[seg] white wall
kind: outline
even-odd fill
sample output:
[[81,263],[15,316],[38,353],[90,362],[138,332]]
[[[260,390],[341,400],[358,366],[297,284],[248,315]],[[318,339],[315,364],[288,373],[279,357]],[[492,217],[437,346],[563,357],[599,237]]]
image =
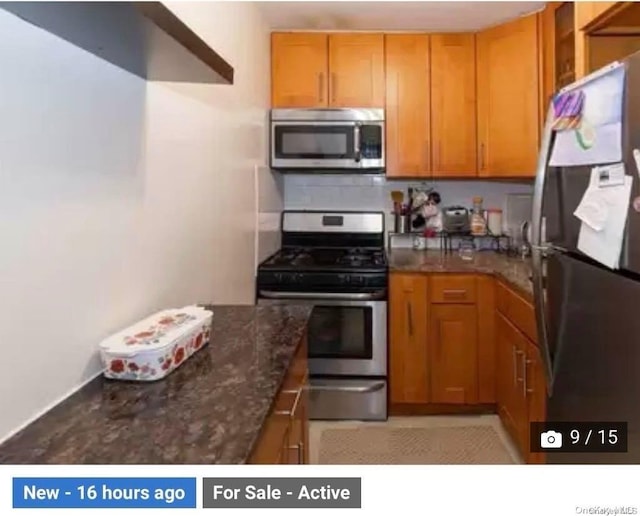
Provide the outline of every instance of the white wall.
[[[168,4],[175,12],[235,67],[236,79],[234,86],[148,83],[0,10],[0,345],[4,363],[0,381],[0,441],[100,371],[96,345],[107,335],[159,308],[195,302],[252,303],[256,252],[256,170],[266,162],[266,125],[269,96],[269,33],[253,4],[233,2]],[[277,206],[277,190],[266,194],[269,204]]]

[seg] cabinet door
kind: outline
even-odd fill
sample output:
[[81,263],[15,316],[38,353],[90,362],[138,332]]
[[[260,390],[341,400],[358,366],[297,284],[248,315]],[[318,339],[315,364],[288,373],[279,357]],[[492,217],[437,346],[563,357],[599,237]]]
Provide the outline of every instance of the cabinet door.
[[361,107],[382,108],[384,104],[384,34],[346,34],[330,34],[329,39],[329,61],[330,79],[329,83],[330,105],[334,107]]
[[496,380],[498,411],[501,419],[507,430],[522,450],[522,421],[526,416],[526,405],[521,390],[521,378],[519,374],[522,353],[518,331],[499,312],[496,316],[496,340],[497,370]]
[[496,314],[496,395],[498,403],[498,412],[503,424],[514,439],[519,439],[518,432],[522,411],[519,407],[520,392],[518,388],[517,368],[519,357],[518,339],[515,330],[501,314]]
[[461,177],[477,175],[476,80],[475,34],[431,35],[431,96],[432,174],[438,177]]
[[534,177],[539,147],[539,55],[537,15],[533,14],[477,34],[478,121],[478,164],[479,175],[485,177]]
[[429,363],[431,383],[431,402],[438,403],[472,404],[478,401],[477,345],[477,322],[476,305],[431,305],[429,352]]
[[[543,422],[546,418],[546,411],[547,389],[543,366],[537,346],[529,341],[526,342],[526,361],[524,365],[524,386],[526,392],[528,416],[523,431],[523,438],[528,450],[530,439],[530,422]],[[545,453],[529,453],[527,457],[527,463],[545,463]]]
[[394,273],[390,275],[389,355],[390,369],[389,378],[391,403],[429,403],[428,381],[427,332],[428,305],[427,300],[427,277],[421,275],[399,274]]
[[276,108],[317,107],[328,107],[328,35],[320,33],[273,33],[271,42],[272,82],[272,107]]
[[430,90],[429,35],[397,34],[386,34],[385,39],[386,90],[386,173],[388,177],[423,177],[430,176],[431,165]]

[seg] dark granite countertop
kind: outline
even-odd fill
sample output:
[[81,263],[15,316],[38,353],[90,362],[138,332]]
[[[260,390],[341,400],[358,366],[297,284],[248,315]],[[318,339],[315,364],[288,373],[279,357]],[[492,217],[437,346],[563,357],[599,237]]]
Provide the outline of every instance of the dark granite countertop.
[[163,380],[147,384],[107,380],[102,377],[97,378],[0,446],[0,464],[235,464],[244,462],[248,459],[292,359],[306,329],[310,307],[284,305],[279,306],[214,306],[211,340],[209,344]]
[[484,273],[499,276],[528,296],[533,297],[533,288],[529,277],[531,273],[531,260],[508,256],[494,251],[481,251],[474,253],[473,260],[464,260],[456,253],[445,253],[438,250],[430,250],[422,251],[410,249],[391,249],[387,251],[390,271],[419,272],[476,273]]

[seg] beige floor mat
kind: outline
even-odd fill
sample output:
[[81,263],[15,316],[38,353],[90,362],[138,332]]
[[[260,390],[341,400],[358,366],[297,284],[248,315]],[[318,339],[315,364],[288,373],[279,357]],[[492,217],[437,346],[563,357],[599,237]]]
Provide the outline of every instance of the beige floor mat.
[[462,426],[418,428],[379,426],[339,429],[326,429],[322,431],[319,441],[318,459],[320,464],[504,464],[511,464],[515,463],[496,431],[490,425],[481,426]]

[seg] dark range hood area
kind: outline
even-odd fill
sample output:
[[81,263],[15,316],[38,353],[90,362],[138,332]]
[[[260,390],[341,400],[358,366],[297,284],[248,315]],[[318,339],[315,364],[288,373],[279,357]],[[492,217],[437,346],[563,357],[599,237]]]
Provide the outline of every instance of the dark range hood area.
[[234,70],[229,64],[165,6],[159,2],[0,2],[0,8],[136,75],[148,80],[161,81],[221,84],[233,84]]

